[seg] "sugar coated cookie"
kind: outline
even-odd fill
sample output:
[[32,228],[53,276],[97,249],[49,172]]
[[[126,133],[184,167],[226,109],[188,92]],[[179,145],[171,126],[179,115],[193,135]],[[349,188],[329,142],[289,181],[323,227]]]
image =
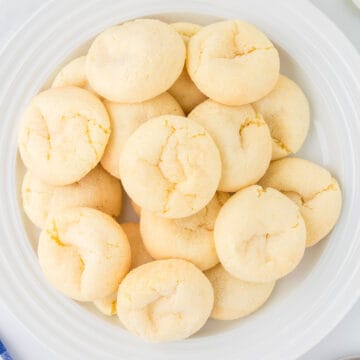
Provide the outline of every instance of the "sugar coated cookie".
[[189,216],[197,212],[211,200],[217,189],[221,173],[221,164],[219,152],[214,142],[205,129],[195,122],[180,116],[169,115],[150,119],[142,125],[133,133],[125,144],[120,157],[120,171],[124,188],[131,198],[142,208],[168,218],[177,218]]
[[85,64],[86,56],[81,56],[74,59],[64,66],[59,72],[56,76],[51,86],[53,88],[57,87],[74,86],[82,88],[94,92],[87,80],[85,69]]
[[167,114],[180,115],[184,115],[184,113],[178,102],[168,93],[166,92],[152,99],[140,103],[128,104],[117,103],[108,101],[104,102],[110,117],[112,131],[101,162],[102,166],[115,177],[119,178],[122,176],[119,172],[119,158],[124,144],[132,133],[142,124],[151,118]]
[[295,82],[284,76],[280,75],[274,89],[263,98],[252,104],[257,112],[262,114],[270,129],[273,142],[272,158],[273,160],[281,158],[298,151],[304,142],[309,129],[310,117],[310,112],[308,100],[302,90]]
[[172,27],[165,23],[154,19],[137,19],[108,29],[96,37],[90,48],[86,58],[86,74],[92,88],[98,93],[111,101],[128,103],[145,101],[154,97],[169,89],[179,76],[183,68],[186,54],[185,46],[179,34]]
[[40,228],[44,227],[48,218],[64,209],[72,207],[88,207],[95,208],[112,216],[116,217],[120,214],[122,201],[122,192],[120,182],[115,178],[109,174],[99,165],[76,183],[64,186],[58,186],[48,185],[31,173],[27,172],[24,177],[22,187],[22,199],[25,212],[32,222]]
[[247,282],[272,282],[284,276],[293,270],[298,265],[304,254],[306,239],[306,231],[304,221],[297,206],[280,192],[274,189],[253,185],[241,190],[231,197],[221,209],[215,223],[214,234],[216,248],[220,261],[226,270],[235,277]]
[[205,274],[212,284],[214,291],[214,307],[211,314],[211,317],[218,320],[234,320],[248,315],[259,309],[268,299],[274,288],[275,282],[261,283],[245,282],[234,277],[226,271],[220,263],[218,265],[206,271]]
[[340,187],[336,180],[327,170],[316,164],[306,160],[298,158],[286,158],[272,162],[267,172],[260,182],[261,185],[273,187],[284,193],[298,205],[305,222],[307,231],[307,247],[311,246],[315,244],[325,237],[332,229],[336,223],[340,214],[342,202],[342,196]]
[[222,163],[222,173],[219,185],[219,190],[233,192],[238,190],[243,187],[256,183],[264,174],[270,163],[272,149],[270,133],[268,127],[262,117],[256,113],[251,105],[231,106],[223,105],[209,99],[199,105],[189,114],[189,118],[196,121],[207,130],[214,140],[220,152]]
[[190,40],[188,46],[187,69],[191,78],[199,89],[210,98],[226,105],[242,105],[256,101],[270,92],[275,85],[278,78],[280,62],[278,53],[268,38],[254,26],[238,20],[229,20],[211,24],[200,29]]
[[196,266],[184,260],[176,259],[154,261],[141,266],[131,271],[122,282],[119,287],[117,302],[117,313],[124,326],[131,332],[149,341],[156,342],[173,341],[183,339],[188,337],[200,329],[206,322],[212,310],[214,298],[212,286],[207,278]]
[[[144,245],[142,240],[138,223],[124,223],[120,225],[125,232],[127,236],[130,245],[131,251],[131,267],[132,269],[144,264],[153,260],[151,256],[147,251]],[[117,291],[105,298],[94,301],[94,305],[104,314],[110,316],[116,314],[116,309]]]
[[215,220],[221,207],[230,196],[226,193],[217,192],[212,200],[206,206],[197,213],[189,217],[178,219],[168,219],[147,211],[143,210],[141,214],[140,226],[145,245],[152,256],[156,259],[181,258],[190,261],[202,270],[208,269],[219,263],[215,248],[213,232]]
[[[196,106],[202,102],[207,98],[196,86],[189,76],[187,70],[185,65],[182,72],[176,81],[168,91],[179,103],[186,114],[187,114]],[[201,26],[196,24],[183,22],[179,22],[171,24],[180,35],[183,39],[186,46],[187,46],[189,40],[195,33],[201,29]]]
[[53,286],[67,296],[79,301],[93,301],[107,296],[113,293],[130,268],[131,256],[130,247],[125,233],[117,222],[110,216],[97,210],[89,208],[70,208],[53,216],[47,223],[40,235],[38,249],[39,262],[46,277]]
[[110,134],[110,123],[108,114],[102,102],[91,92],[75,87],[62,87],[60,88],[53,88],[42,92],[33,98],[24,113],[20,127],[19,138],[19,148],[22,159],[26,167],[35,175],[48,184],[57,185],[67,185],[78,181],[97,165],[102,156]]

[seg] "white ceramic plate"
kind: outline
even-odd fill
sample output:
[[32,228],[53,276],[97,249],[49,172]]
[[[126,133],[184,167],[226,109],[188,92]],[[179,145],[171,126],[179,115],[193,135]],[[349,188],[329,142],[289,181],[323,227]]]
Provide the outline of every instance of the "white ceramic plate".
[[[20,29],[0,55],[0,259],[0,297],[5,304],[36,337],[64,359],[240,359],[294,359],[318,342],[339,322],[358,297],[360,289],[360,262],[359,223],[360,199],[359,189],[360,153],[360,85],[359,56],[339,30],[307,1],[225,0],[183,0],[179,1],[159,0],[65,0],[52,2],[43,8]],[[254,315],[239,321],[227,322],[210,321],[196,336],[184,341],[160,345],[146,344],[124,331],[114,319],[109,319],[98,314],[91,305],[83,306],[64,298],[48,285],[39,268],[35,252],[36,244],[36,230],[25,217],[19,205],[19,188],[24,170],[18,156],[16,142],[17,127],[21,113],[31,97],[43,88],[59,67],[72,57],[85,52],[90,40],[104,28],[122,21],[141,16],[150,16],[170,21],[191,21],[205,24],[221,18],[240,18],[256,24],[268,34],[281,52],[281,71],[296,81],[303,87],[311,102],[312,122],[309,137],[299,155],[318,162],[331,170],[340,181],[344,195],[344,204],[340,221],[328,239],[307,251],[305,259],[294,273],[280,281],[269,303]]]

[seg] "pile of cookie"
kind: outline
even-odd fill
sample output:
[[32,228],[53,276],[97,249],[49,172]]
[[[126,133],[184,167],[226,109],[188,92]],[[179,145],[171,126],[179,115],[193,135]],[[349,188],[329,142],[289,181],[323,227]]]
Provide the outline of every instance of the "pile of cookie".
[[[237,20],[217,22],[204,27],[187,23],[168,24],[154,19],[139,19],[109,28],[96,37],[86,55],[73,60],[58,73],[50,88],[41,92],[33,98],[24,113],[19,132],[19,148],[21,157],[28,170],[22,183],[22,198],[25,213],[41,230],[38,246],[39,263],[48,281],[63,294],[78,301],[93,302],[102,313],[109,315],[117,314],[125,328],[144,339],[157,342],[184,339],[199,330],[210,317],[220,320],[233,320],[249,315],[261,307],[273,291],[276,281],[293,271],[303,258],[305,250],[325,237],[335,225],[341,210],[341,191],[335,178],[324,168],[307,160],[287,156],[299,151],[309,130],[310,114],[308,101],[298,85],[280,73],[279,53],[269,39],[255,26]],[[121,223],[122,185],[140,219],[140,223]]]

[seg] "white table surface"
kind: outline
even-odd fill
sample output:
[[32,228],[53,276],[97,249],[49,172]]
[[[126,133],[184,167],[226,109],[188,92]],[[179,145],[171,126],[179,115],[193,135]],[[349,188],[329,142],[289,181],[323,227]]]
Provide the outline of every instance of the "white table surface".
[[[340,357],[353,354],[360,354],[360,300],[338,326],[325,338],[315,347],[298,360],[334,360]],[[48,352],[45,346],[38,342],[0,303],[0,337],[10,353],[15,360],[36,360],[55,359],[53,354]],[[360,11],[352,4],[351,0],[312,0],[312,2],[331,18],[360,51]],[[12,32],[28,18],[36,9],[48,0],[0,0],[0,47],[6,42]],[[258,360],[256,359],[245,359],[248,360]]]

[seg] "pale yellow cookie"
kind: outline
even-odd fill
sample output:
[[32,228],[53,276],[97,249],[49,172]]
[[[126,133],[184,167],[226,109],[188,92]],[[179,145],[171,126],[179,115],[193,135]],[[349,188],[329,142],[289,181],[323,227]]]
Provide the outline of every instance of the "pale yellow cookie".
[[61,211],[67,208],[74,207],[88,207],[95,208],[114,217],[119,216],[121,210],[122,198],[122,189],[119,181],[108,173],[99,165],[78,182],[64,186],[54,186],[45,183],[28,171],[24,177],[22,187],[22,199],[24,209],[27,215],[34,224],[40,228],[44,227],[48,218]]
[[307,231],[307,247],[312,246],[325,237],[332,229],[335,225],[341,212],[342,198],[341,190],[336,180],[327,170],[320,166],[304,159],[296,158],[286,158],[272,162],[265,176],[261,179],[260,184],[264,186],[270,186],[277,189],[285,194],[297,204],[304,219]]
[[90,48],[86,58],[86,74],[91,87],[98,93],[111,101],[127,103],[140,102],[150,99],[168,90],[176,80],[182,71],[186,55],[185,46],[179,34],[172,27],[165,23],[154,19],[138,19],[109,28],[96,37]]
[[33,98],[23,115],[19,133],[19,148],[22,159],[26,167],[35,175],[48,184],[57,185],[67,185],[78,181],[97,165],[102,156],[110,134],[110,123],[108,114],[102,102],[91,92],[75,87],[63,87],[59,88],[53,88],[42,92]]
[[189,118],[196,121],[207,130],[214,140],[220,152],[222,163],[222,171],[221,178],[218,189],[222,191],[234,192],[244,187],[255,183],[263,176],[269,165],[271,159],[272,145],[272,141],[268,127],[262,117],[256,113],[251,105],[233,106],[222,105],[210,99],[199,105],[189,114]]
[[[127,236],[130,245],[131,251],[131,267],[132,269],[144,264],[153,260],[151,256],[147,251],[142,240],[138,223],[124,223],[120,225],[125,232]],[[104,314],[110,316],[116,314],[116,309],[117,291],[105,298],[94,301],[94,305]]]
[[64,210],[49,219],[39,238],[38,253],[40,265],[46,277],[54,287],[67,296],[79,301],[93,301],[110,295],[117,289],[119,284],[130,268],[131,256],[130,247],[125,233],[117,222],[108,215],[92,208],[81,208],[77,207]]
[[304,253],[306,240],[306,228],[298,207],[284,195],[280,192],[271,188],[264,189],[260,186],[254,185],[241,190],[231,197],[221,209],[215,223],[214,234],[216,248],[220,261],[226,270],[235,277],[247,282],[272,282],[284,276],[294,270],[302,258]]
[[123,223],[121,225],[126,234],[128,238],[131,249],[132,258],[131,267],[132,269],[144,264],[153,260],[153,257],[149,253],[145,247],[143,241],[140,231],[139,223]]
[[122,178],[122,183],[129,196],[142,208],[168,218],[177,218],[189,216],[197,212],[211,200],[217,189],[221,173],[221,164],[219,152],[213,140],[204,128],[195,122],[183,117],[170,115],[149,119],[133,133],[125,144],[120,159],[120,171]]
[[140,205],[139,207],[135,202],[131,200],[131,205],[135,213],[138,217],[140,217],[141,211]]
[[226,193],[221,193],[217,192],[212,200],[206,206],[197,213],[189,217],[178,219],[168,219],[144,210],[141,213],[140,223],[141,233],[146,247],[150,254],[156,259],[180,258],[190,261],[202,270],[206,270],[216,265],[219,261],[215,248],[213,232],[215,220],[221,207],[230,196]]
[[183,110],[174,98],[170,94],[166,92],[152,99],[140,103],[128,104],[116,103],[108,101],[105,101],[105,105],[108,111],[110,118],[112,130],[108,143],[101,161],[102,166],[115,177],[119,178],[122,176],[119,172],[119,158],[124,144],[132,133],[142,124],[151,118],[167,114],[180,115],[184,115]]
[[219,320],[232,320],[247,316],[260,308],[267,301],[275,286],[275,282],[263,283],[245,282],[234,277],[226,271],[220,263],[218,265],[206,271],[205,274],[212,284],[214,291],[214,306],[211,315],[212,318]]
[[251,24],[236,20],[229,20],[211,24],[200,29],[190,40],[188,45],[187,69],[191,78],[199,89],[210,98],[226,105],[242,105],[256,101],[271,91],[278,79],[280,63],[278,53],[271,42],[261,31]]
[[110,316],[115,315],[116,315],[117,311],[116,312],[117,298],[117,290],[110,295],[104,298],[96,300],[94,302],[95,307],[104,315]]
[[305,140],[309,129],[310,119],[310,112],[308,100],[302,90],[295,82],[284,76],[280,75],[278,80],[273,90],[263,98],[252,104],[256,111],[262,114],[270,129],[273,142],[272,159],[275,160],[286,156],[292,153],[296,153],[301,147]]
[[81,56],[74,59],[64,66],[59,72],[56,76],[51,86],[53,88],[57,87],[74,86],[78,87],[94,92],[87,80],[85,72],[85,64],[86,56]]
[[156,342],[174,341],[186,338],[198,331],[206,322],[212,310],[214,299],[212,286],[207,278],[196,266],[184,260],[176,259],[154,261],[141,266],[131,271],[122,282],[119,287],[117,302],[117,315],[127,330],[149,341]]
[[[185,65],[183,70],[179,77],[169,90],[168,90],[170,94],[174,96],[179,103],[186,114],[187,114],[196,106],[202,102],[207,98],[196,86],[189,76]],[[196,24],[183,22],[178,22],[170,25],[180,34],[183,39],[186,47],[189,40],[195,33],[201,29],[201,26]]]

